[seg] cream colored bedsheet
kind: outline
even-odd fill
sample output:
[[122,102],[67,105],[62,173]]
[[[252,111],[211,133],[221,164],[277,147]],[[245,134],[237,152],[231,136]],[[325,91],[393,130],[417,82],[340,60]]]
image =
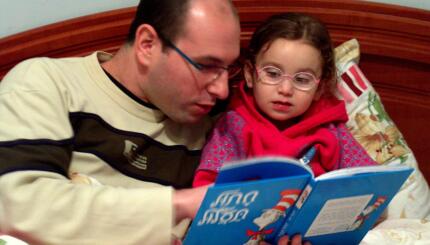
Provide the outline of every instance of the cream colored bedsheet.
[[361,245],[406,245],[430,245],[430,221],[425,219],[407,219],[403,218],[401,219],[389,219],[384,221],[371,230],[364,238],[360,244]]

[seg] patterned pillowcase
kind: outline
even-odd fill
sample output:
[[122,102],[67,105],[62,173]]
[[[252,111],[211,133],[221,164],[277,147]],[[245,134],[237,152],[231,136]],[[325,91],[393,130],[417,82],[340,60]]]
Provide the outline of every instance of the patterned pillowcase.
[[379,164],[390,164],[396,162],[405,163],[410,162],[414,162],[413,154],[399,130],[386,112],[379,96],[359,68],[354,62],[349,62],[346,70],[341,76],[338,88],[347,105],[347,110],[350,118],[346,125],[357,140],[366,150],[371,157]]
[[360,55],[359,43],[355,38],[342,44],[335,49],[336,64],[338,72],[338,87],[339,97],[345,100],[347,111],[349,116],[349,120],[346,125],[356,140],[361,144],[372,158],[379,164],[392,164],[399,163],[408,165],[416,169],[404,185],[401,190],[391,202],[387,210],[388,218],[397,218],[401,217],[414,218],[430,218],[430,191],[427,183],[418,168],[418,165],[412,151],[408,146],[403,136],[385,110],[380,98],[378,94],[358,66]]

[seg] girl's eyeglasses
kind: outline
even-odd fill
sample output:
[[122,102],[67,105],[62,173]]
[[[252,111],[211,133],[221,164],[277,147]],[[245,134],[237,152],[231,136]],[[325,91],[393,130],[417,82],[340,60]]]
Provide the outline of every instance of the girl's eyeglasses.
[[306,91],[312,90],[314,88],[319,84],[320,80],[316,78],[313,74],[306,72],[299,72],[293,75],[285,74],[279,68],[272,66],[266,66],[256,70],[260,82],[264,84],[271,85],[279,85],[287,79],[291,81],[294,88],[299,90]]

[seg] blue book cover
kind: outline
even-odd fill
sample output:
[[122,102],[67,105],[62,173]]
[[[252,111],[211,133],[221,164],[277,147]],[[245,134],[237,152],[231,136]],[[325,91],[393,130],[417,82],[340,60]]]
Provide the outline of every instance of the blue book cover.
[[309,241],[313,244],[358,244],[369,230],[374,226],[386,207],[408,177],[412,173],[413,169],[409,167],[401,165],[381,166],[359,167],[336,170],[320,176],[310,181],[306,186],[292,209],[277,236],[277,240],[284,234],[291,236],[298,233],[302,234],[304,240]]
[[[371,227],[411,172],[412,168],[379,166],[359,168],[360,170],[347,169],[333,172],[314,178],[311,170],[301,162],[292,158],[278,157],[262,157],[241,161],[227,165],[222,168],[214,186],[209,188],[197,214],[190,227],[184,241],[184,245],[201,244],[256,244],[263,240],[274,243],[284,234],[291,235],[301,233],[305,240],[309,240],[315,244],[336,244],[336,239],[343,238],[342,243],[346,241],[360,241],[365,234]],[[344,240],[343,236],[349,237]]]

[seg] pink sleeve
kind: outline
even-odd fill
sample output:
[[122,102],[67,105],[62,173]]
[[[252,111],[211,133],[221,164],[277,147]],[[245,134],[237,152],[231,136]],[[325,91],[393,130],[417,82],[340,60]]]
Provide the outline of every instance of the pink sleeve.
[[209,170],[218,173],[222,165],[226,162],[233,160],[241,159],[245,157],[245,152],[243,138],[244,120],[234,111],[228,111],[218,120],[205,146],[204,146],[200,163],[198,170]]
[[363,147],[358,143],[344,124],[340,124],[337,128],[337,132],[339,139],[341,147],[340,157],[339,168],[343,168],[359,166],[363,166],[376,165],[377,163],[371,158]]

